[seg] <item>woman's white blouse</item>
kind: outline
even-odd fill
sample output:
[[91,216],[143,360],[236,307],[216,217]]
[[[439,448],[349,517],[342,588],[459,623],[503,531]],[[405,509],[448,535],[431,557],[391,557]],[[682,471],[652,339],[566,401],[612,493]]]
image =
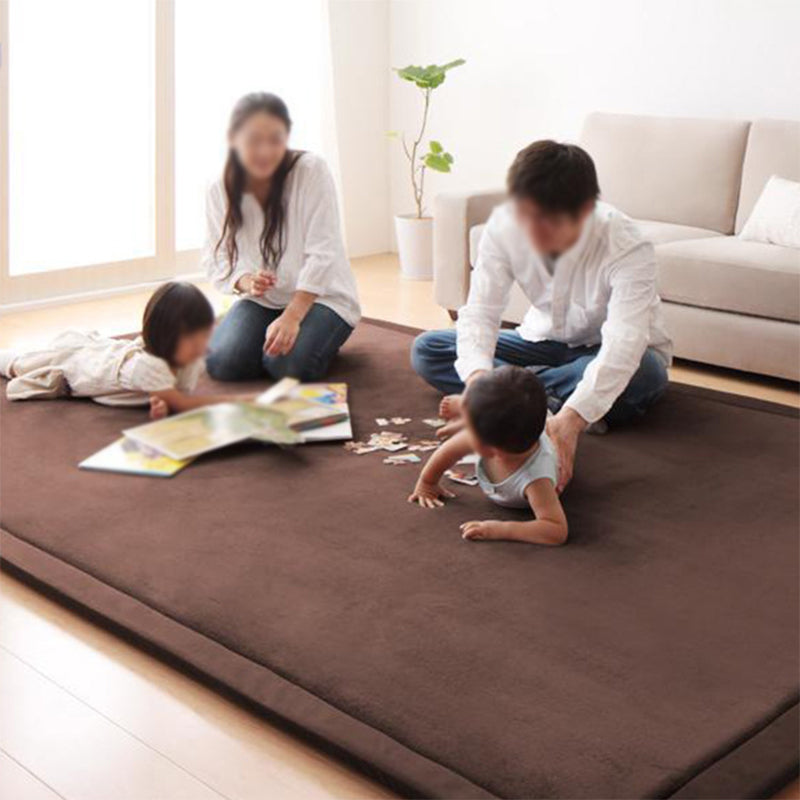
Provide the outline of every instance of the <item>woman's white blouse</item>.
[[[284,254],[276,268],[277,284],[263,296],[250,299],[272,309],[285,308],[297,290],[310,292],[318,296],[317,302],[329,307],[353,327],[361,316],[355,279],[346,255],[340,227],[336,190],[331,174],[324,160],[315,154],[306,152],[301,155],[287,178],[284,197],[285,207]],[[215,252],[222,230],[227,208],[227,199],[221,178],[209,187],[206,204],[207,236],[203,256],[203,266],[209,278],[221,292],[233,293],[236,282],[245,274],[257,272],[264,267],[259,245],[264,223],[264,216],[261,206],[252,194],[245,194],[242,200],[243,225],[237,234],[238,261],[231,271],[224,244]]]

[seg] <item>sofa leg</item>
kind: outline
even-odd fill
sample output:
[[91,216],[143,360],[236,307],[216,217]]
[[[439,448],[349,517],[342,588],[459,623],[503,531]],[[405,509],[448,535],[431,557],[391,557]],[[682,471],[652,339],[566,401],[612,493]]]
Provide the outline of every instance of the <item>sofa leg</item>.
[[448,309],[448,313],[452,321],[457,321],[458,317],[458,313],[457,311],[452,309]]

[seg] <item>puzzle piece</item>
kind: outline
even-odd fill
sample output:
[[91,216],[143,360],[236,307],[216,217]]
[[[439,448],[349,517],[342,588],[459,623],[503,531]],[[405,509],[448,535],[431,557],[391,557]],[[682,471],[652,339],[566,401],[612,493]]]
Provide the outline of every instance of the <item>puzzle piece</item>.
[[444,472],[445,476],[452,481],[461,484],[469,486],[478,486],[478,480],[477,475],[451,469]]
[[420,457],[412,453],[406,453],[399,455],[389,456],[383,460],[383,464],[397,465],[418,463],[421,461]]

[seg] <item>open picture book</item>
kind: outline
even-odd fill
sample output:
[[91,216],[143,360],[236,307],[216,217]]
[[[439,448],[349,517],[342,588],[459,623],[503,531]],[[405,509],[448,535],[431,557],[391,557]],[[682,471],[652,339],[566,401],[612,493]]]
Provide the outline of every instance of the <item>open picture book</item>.
[[167,477],[176,473],[196,457],[220,448],[250,439],[282,446],[352,438],[346,384],[299,384],[297,380],[287,378],[280,381],[251,402],[226,402],[202,407],[124,430],[124,437],[85,460],[79,466],[84,469],[113,471]]

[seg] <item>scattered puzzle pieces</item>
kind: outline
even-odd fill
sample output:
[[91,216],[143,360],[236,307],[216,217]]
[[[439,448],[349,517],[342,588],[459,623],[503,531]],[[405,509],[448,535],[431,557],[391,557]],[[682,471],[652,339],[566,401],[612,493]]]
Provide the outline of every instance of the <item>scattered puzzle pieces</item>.
[[[378,451],[393,453],[403,450],[409,451],[401,455],[389,455],[382,463],[395,464],[420,463],[421,459],[416,453],[436,450],[442,443],[436,439],[422,439],[410,444],[406,435],[397,431],[382,430],[371,434],[366,441],[351,441],[343,444],[346,451],[357,455],[361,455]],[[412,418],[397,416],[391,418],[377,417],[374,422],[381,428],[385,428],[390,425],[401,426],[412,422]],[[440,428],[446,424],[445,420],[438,418],[422,419],[423,423],[433,428]]]
[[423,452],[438,449],[440,442],[431,440],[421,440],[417,443],[408,446],[409,451],[416,451]]
[[420,457],[413,453],[404,453],[406,454],[395,455],[391,455],[383,460],[383,464],[396,465],[419,463],[421,461]]

